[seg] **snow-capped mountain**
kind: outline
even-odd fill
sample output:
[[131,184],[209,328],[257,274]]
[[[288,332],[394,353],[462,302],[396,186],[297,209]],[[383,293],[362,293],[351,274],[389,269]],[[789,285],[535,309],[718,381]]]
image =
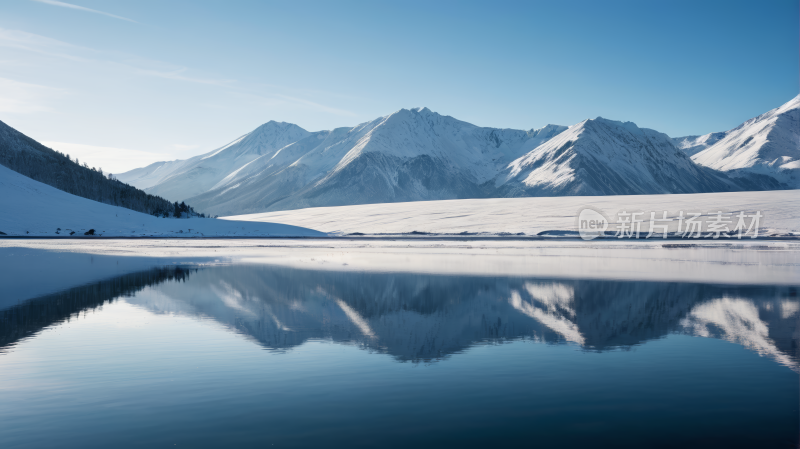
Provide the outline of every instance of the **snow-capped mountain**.
[[618,195],[665,193],[692,193],[739,190],[738,186],[725,177],[709,169],[695,165],[684,152],[675,147],[669,136],[650,129],[640,128],[631,122],[621,122],[599,118],[583,121],[512,162],[496,181],[497,186],[504,196]]
[[[705,138],[711,144],[701,151],[697,152],[692,158],[696,163],[721,171],[743,182],[761,182],[768,176],[790,188],[800,188],[800,94],[780,107],[752,119],[725,133],[717,133],[698,137],[698,141]],[[710,137],[718,134],[724,134],[721,138]]]
[[224,178],[261,156],[274,154],[278,150],[311,134],[296,125],[283,122],[271,121],[262,125],[253,131],[212,152],[189,159],[154,163],[148,166],[117,175],[117,179],[146,190],[150,193],[168,198],[179,198],[186,199],[210,190]]

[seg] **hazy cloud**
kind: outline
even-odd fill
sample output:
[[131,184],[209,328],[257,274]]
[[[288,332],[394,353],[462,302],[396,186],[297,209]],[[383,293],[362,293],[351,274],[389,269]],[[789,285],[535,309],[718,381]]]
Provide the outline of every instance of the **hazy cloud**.
[[177,144],[172,144],[171,147],[179,151],[186,151],[195,149],[199,148],[199,145],[195,145]]
[[223,80],[205,79],[186,76],[181,74],[187,70],[186,67],[171,71],[163,71],[144,69],[136,69],[138,73],[177,81],[183,81],[204,84],[223,86],[236,82],[233,80]]
[[43,145],[62,152],[89,164],[90,166],[102,168],[105,172],[116,173],[122,173],[139,167],[143,167],[155,162],[175,159],[173,155],[166,153],[154,153],[137,150],[72,143],[52,141],[42,141]]
[[284,100],[288,102],[297,104],[302,105],[315,110],[326,112],[338,115],[351,116],[356,116],[356,114],[346,110],[331,107],[327,106],[311,101],[299,98],[284,95],[276,94],[275,96]]
[[31,0],[36,2],[65,8],[77,10],[99,14],[118,19],[134,23],[139,23],[134,20],[120,16],[84,7],[76,5],[55,0]]

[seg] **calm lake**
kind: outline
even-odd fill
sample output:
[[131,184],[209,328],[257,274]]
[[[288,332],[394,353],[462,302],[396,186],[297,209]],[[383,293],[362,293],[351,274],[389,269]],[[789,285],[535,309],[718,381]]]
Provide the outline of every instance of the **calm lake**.
[[675,447],[766,448],[797,447],[800,430],[798,356],[799,285],[721,285],[697,283],[494,277],[300,269],[266,265],[233,264],[207,267],[173,266],[133,273],[20,302],[0,310],[0,447],[581,447]]

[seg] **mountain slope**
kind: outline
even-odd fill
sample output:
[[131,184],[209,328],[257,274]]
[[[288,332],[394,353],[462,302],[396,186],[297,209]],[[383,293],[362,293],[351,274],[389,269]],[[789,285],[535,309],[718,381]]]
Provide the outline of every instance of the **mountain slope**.
[[631,122],[621,122],[598,118],[579,123],[511,163],[506,170],[497,180],[496,184],[504,196],[620,195],[666,193],[691,193],[741,190],[738,186],[726,177],[706,168],[695,165],[687,155],[675,147],[667,135],[645,128],[640,128]]
[[687,155],[692,156],[706,149],[720,140],[727,136],[727,132],[717,132],[699,136],[683,136],[685,137],[672,138],[673,144],[678,148],[684,151]]
[[117,180],[107,178],[102,172],[71,160],[68,156],[46,147],[0,121],[0,164],[27,177],[74,195],[107,204],[123,207],[143,213],[161,215],[173,211],[173,205],[165,199],[144,192]]
[[765,175],[771,177],[791,188],[800,188],[800,94],[780,107],[752,119],[725,133],[724,137],[691,157],[696,163],[725,172],[731,176],[740,179],[763,179]]
[[323,236],[326,235],[306,228],[280,224],[232,221],[203,218],[175,219],[159,218],[124,208],[108,205],[73,195],[26,177],[0,165],[0,217],[0,232],[10,236],[83,236],[85,232],[94,229],[96,234],[106,237],[134,237],[149,236],[172,237],[231,236]]

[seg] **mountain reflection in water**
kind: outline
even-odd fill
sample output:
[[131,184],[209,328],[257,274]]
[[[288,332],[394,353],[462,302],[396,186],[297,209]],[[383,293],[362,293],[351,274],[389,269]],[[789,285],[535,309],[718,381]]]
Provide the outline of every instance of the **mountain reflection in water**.
[[[538,279],[416,274],[319,271],[259,265],[235,265],[189,269],[172,267],[128,275],[28,301],[0,312],[0,352],[47,326],[119,298],[155,313],[170,313],[210,318],[272,350],[285,351],[311,340],[326,340],[355,345],[381,353],[388,353],[400,361],[422,362],[445,359],[474,345],[525,339],[554,344],[572,343],[592,352],[627,348],[674,333],[725,339],[798,371],[798,323],[800,308],[796,287],[774,286],[733,286],[684,283]],[[136,293],[145,288],[157,291],[158,295]]]

